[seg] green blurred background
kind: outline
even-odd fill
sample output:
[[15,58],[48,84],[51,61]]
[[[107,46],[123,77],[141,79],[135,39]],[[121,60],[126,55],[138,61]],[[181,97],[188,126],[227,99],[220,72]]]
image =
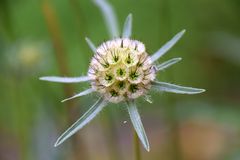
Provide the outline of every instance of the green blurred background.
[[[86,83],[67,85],[39,81],[38,77],[47,75],[74,76],[85,75],[92,53],[83,39],[88,36],[97,46],[109,38],[104,21],[100,11],[92,1],[86,0],[0,0],[0,160],[129,160],[134,159],[134,153],[132,128],[125,105],[110,105],[94,120],[69,140],[57,148],[53,147],[54,143],[59,135],[66,129],[92,105],[96,99],[95,95],[86,96],[61,104],[61,100],[88,87]],[[159,62],[175,57],[183,57],[182,61],[158,75],[158,79],[163,81],[206,89],[205,93],[198,95],[178,95],[166,93],[152,93],[153,105],[142,100],[138,101],[139,110],[151,145],[151,152],[146,152],[142,147],[142,159],[155,160],[240,160],[240,0],[234,0],[109,0],[117,13],[120,29],[122,26],[125,18],[129,13],[133,13],[133,38],[144,42],[149,53],[153,53],[174,35],[183,29],[188,30],[181,41],[162,58]]]

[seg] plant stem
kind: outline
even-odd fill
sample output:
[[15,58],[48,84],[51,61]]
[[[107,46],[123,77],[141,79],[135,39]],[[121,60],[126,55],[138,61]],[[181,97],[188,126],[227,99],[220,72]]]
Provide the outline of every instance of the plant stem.
[[141,156],[140,145],[138,136],[136,132],[134,131],[136,130],[133,130],[134,134],[133,137],[134,135],[134,148],[135,156],[135,160],[141,160]]
[[[49,2],[48,0],[44,0],[42,4],[42,9],[44,17],[46,22],[47,28],[51,37],[52,42],[55,50],[55,55],[57,62],[60,74],[65,76],[69,75],[69,71],[66,59],[66,52],[64,46],[63,40],[61,36],[60,27],[59,28],[57,17],[55,12],[52,6]],[[72,142],[73,152],[73,159],[88,159],[85,150],[86,152],[86,147],[83,146],[82,140],[80,137],[74,136]],[[75,121],[76,117],[76,112],[73,107],[75,106],[75,101],[73,100],[66,103],[67,107],[67,119],[69,123],[73,123]],[[68,85],[63,85],[64,89],[64,93],[66,97],[70,97],[74,92],[72,86]]]

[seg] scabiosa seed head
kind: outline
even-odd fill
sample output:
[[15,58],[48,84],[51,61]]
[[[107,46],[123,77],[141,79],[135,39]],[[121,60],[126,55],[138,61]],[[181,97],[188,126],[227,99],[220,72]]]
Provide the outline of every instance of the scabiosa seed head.
[[[122,38],[118,38],[104,42],[100,46],[96,48],[89,38],[85,38],[90,48],[95,53],[90,63],[87,76],[75,77],[64,77],[52,76],[42,77],[39,79],[43,80],[55,82],[67,83],[90,82],[91,88],[83,91],[69,98],[63,100],[62,102],[78,97],[83,96],[95,92],[99,94],[99,99],[91,106],[89,110],[59,137],[55,144],[55,147],[59,145],[83,127],[89,122],[110,102],[114,103],[125,102],[134,128],[145,149],[149,151],[150,147],[140,116],[137,109],[135,101],[138,97],[143,96],[145,100],[151,103],[151,99],[147,93],[151,89],[155,89],[156,91],[177,93],[180,94],[196,94],[204,92],[206,90],[196,88],[181,86],[155,80],[157,72],[161,71],[180,61],[182,58],[174,58],[157,65],[156,61],[168,51],[182,36],[185,32],[185,30],[180,32],[153,54],[149,56],[145,49],[145,45],[139,41],[130,39],[132,32],[132,16],[130,13],[125,21],[123,29]],[[102,9],[107,21],[108,27],[111,31],[112,37],[119,37],[118,34],[112,10],[109,4],[104,0],[95,0],[96,4]]]
[[134,99],[140,97],[150,89],[151,83],[156,77],[156,72],[155,68],[152,64],[150,58],[146,52],[144,44],[141,42],[136,40],[132,40],[128,38],[118,38],[116,39],[110,40],[103,43],[97,48],[94,56],[91,61],[88,73],[88,76],[92,78],[92,87],[101,94],[103,94],[106,100],[110,102],[116,103],[130,99]]

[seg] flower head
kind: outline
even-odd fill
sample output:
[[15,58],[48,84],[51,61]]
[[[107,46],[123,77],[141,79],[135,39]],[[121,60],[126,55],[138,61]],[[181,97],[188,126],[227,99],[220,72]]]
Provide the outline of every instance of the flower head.
[[100,8],[105,16],[106,21],[111,34],[114,38],[111,40],[104,42],[97,48],[88,37],[86,40],[89,46],[94,53],[94,55],[90,63],[87,76],[77,77],[58,77],[52,76],[39,78],[42,80],[57,82],[67,83],[90,82],[90,88],[62,101],[63,102],[68,100],[95,92],[99,95],[98,101],[79,119],[68,129],[60,136],[55,144],[57,146],[66,140],[89,122],[109,103],[114,103],[125,102],[134,128],[138,136],[146,150],[150,151],[149,143],[134,100],[145,95],[147,100],[148,98],[147,92],[152,88],[160,91],[171,92],[181,94],[197,94],[205,91],[204,89],[200,89],[189,87],[185,87],[164,82],[155,81],[157,72],[163,70],[180,61],[182,58],[174,58],[162,63],[158,66],[155,62],[171,48],[182,36],[185,32],[185,30],[182,31],[175,36],[155,53],[150,56],[146,51],[145,46],[142,42],[130,39],[132,31],[132,16],[131,14],[126,18],[121,39],[116,37],[118,33],[116,26],[116,19],[113,11],[110,5],[104,0],[95,0],[96,3]]
[[146,53],[144,44],[138,41],[127,38],[118,38],[102,43],[96,50],[96,52],[91,61],[89,68],[88,75],[92,80],[91,85],[95,90],[101,94],[110,102],[117,103],[119,102],[137,98],[145,94],[149,90],[151,83],[155,78],[156,72],[156,67],[151,63],[150,56]]

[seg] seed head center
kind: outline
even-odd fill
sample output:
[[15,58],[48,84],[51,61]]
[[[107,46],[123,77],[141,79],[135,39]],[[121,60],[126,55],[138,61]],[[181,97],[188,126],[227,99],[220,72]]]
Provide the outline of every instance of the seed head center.
[[137,98],[145,94],[149,90],[151,86],[151,82],[155,79],[156,72],[151,62],[150,58],[145,50],[144,44],[140,42],[135,40],[131,40],[127,38],[119,38],[117,39],[111,40],[103,43],[97,48],[96,53],[92,59],[89,69],[88,74],[93,80],[91,84],[93,88],[97,91],[109,101],[115,103],[117,103],[124,100]]

